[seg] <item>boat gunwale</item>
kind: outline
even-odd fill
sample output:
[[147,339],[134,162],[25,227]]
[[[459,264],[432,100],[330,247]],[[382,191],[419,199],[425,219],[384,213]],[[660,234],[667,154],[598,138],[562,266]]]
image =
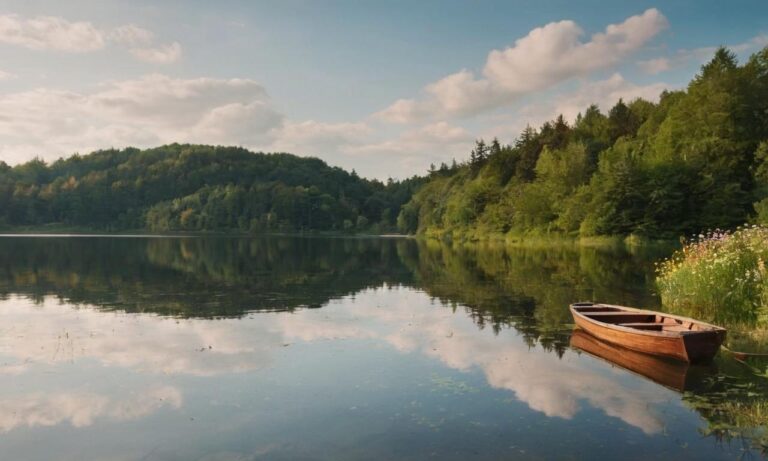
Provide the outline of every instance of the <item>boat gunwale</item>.
[[[598,303],[572,303],[569,307],[573,315],[577,315],[586,321],[593,323],[623,332],[668,339],[674,339],[692,335],[701,335],[715,333],[719,331],[726,331],[726,329],[712,324],[686,317],[645,309],[641,309],[618,305]],[[707,327],[707,330],[689,331],[664,331],[644,330],[601,321],[587,316],[575,308],[578,307],[608,307],[633,312],[646,312],[651,314],[693,323]]]

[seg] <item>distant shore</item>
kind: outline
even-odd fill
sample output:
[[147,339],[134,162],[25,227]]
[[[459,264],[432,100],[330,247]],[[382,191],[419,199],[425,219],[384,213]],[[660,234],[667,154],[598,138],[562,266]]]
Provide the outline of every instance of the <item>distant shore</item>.
[[274,236],[299,237],[357,238],[414,238],[410,235],[393,233],[376,234],[368,233],[351,233],[320,231],[290,232],[264,232],[214,231],[192,232],[177,231],[165,232],[154,232],[140,229],[112,231],[76,228],[56,228],[44,227],[42,228],[4,229],[0,230],[0,237],[108,237],[131,238],[142,238],[161,237],[174,238],[216,236],[225,237],[251,237]]

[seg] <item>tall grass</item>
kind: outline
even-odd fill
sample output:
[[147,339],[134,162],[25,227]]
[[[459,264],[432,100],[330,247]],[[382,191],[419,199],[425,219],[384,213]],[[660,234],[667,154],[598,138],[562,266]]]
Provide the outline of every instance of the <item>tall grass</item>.
[[664,308],[670,311],[712,322],[742,331],[757,332],[768,328],[768,274],[765,269],[768,258],[768,228],[756,226],[739,228],[734,232],[713,231],[692,240],[669,258],[659,263],[657,269],[657,284]]

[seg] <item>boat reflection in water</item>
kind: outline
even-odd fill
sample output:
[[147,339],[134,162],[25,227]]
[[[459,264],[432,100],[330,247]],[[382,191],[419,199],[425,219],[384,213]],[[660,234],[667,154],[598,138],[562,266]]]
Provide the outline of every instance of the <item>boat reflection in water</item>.
[[679,392],[695,390],[705,376],[713,374],[715,370],[712,366],[696,366],[689,363],[643,353],[624,348],[601,340],[581,329],[576,327],[571,335],[570,346],[629,371],[642,376],[658,384]]
[[692,363],[710,363],[718,351],[726,336],[726,329],[694,319],[647,310],[615,305],[584,302],[571,304],[570,309],[576,325],[603,340],[640,352],[669,357]]

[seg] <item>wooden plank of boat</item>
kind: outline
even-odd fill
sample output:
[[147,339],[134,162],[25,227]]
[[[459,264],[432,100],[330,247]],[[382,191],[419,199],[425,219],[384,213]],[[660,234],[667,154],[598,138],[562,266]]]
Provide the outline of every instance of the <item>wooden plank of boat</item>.
[[726,335],[725,329],[689,318],[647,310],[638,309],[615,305],[586,302],[570,304],[570,309],[576,325],[599,339],[636,351],[668,357],[692,363],[702,363],[710,361],[717,352]]

